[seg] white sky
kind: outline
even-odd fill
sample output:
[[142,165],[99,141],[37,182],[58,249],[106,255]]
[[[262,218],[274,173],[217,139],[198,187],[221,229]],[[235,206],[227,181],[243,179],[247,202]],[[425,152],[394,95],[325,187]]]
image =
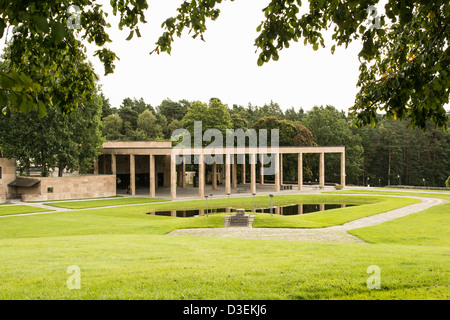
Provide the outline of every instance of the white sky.
[[[220,5],[221,14],[217,20],[208,23],[204,42],[187,35],[181,38],[175,38],[170,56],[166,53],[149,55],[162,32],[161,23],[167,18],[176,15],[176,9],[181,1],[150,0],[146,18],[148,24],[140,24],[141,38],[134,37],[131,41],[126,41],[129,30],[118,31],[117,18],[111,15],[109,17],[112,27],[108,31],[113,42],[107,45],[119,56],[114,73],[103,77],[104,70],[97,57],[93,57],[93,47],[89,46],[89,56],[97,72],[101,77],[102,90],[113,106],[118,108],[125,97],[142,98],[153,106],[158,106],[165,97],[175,101],[183,99],[207,102],[212,97],[220,98],[222,102],[231,106],[235,104],[246,106],[250,103],[260,106],[271,101],[277,102],[283,110],[292,107],[308,110],[315,105],[325,105],[330,104],[341,110],[347,110],[353,103],[356,95],[359,63],[357,57],[361,44],[353,43],[349,48],[337,47],[334,56],[330,52],[330,48],[333,43],[329,42],[326,48],[313,51],[312,46],[303,46],[303,39],[280,52],[279,62],[271,61],[261,67],[256,66],[258,55],[253,44],[257,35],[256,28],[264,18],[262,10],[269,1],[265,0],[226,1]],[[105,4],[104,9],[110,8],[109,1],[102,0]]]

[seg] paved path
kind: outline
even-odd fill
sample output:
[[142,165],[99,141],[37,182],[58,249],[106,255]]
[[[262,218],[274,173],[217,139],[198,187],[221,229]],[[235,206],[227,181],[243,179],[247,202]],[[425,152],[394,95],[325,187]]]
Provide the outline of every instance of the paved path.
[[409,197],[421,200],[421,202],[379,214],[352,221],[339,226],[335,226],[324,228],[310,229],[288,228],[247,228],[243,227],[221,228],[208,228],[186,229],[181,229],[173,231],[168,235],[203,236],[229,238],[241,238],[252,239],[275,240],[306,241],[325,242],[365,242],[360,239],[346,232],[349,230],[376,225],[381,223],[425,210],[431,207],[448,202],[442,199],[419,197]]

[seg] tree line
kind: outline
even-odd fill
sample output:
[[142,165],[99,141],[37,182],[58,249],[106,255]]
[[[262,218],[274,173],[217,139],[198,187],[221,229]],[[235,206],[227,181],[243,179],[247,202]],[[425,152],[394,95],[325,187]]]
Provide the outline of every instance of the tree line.
[[[170,140],[173,131],[179,128],[186,128],[193,135],[194,121],[202,121],[202,131],[213,128],[220,129],[224,134],[226,129],[279,129],[280,146],[346,146],[346,184],[381,186],[392,185],[409,185],[443,187],[450,174],[450,133],[435,127],[429,122],[426,130],[412,129],[403,121],[382,119],[373,127],[356,128],[352,124],[354,120],[332,106],[316,106],[306,112],[302,107],[283,110],[277,103],[272,101],[261,106],[251,104],[227,106],[216,97],[207,102],[165,99],[156,107],[145,102],[143,98],[125,98],[118,108],[113,107],[98,87],[91,102],[67,114],[62,114],[58,106],[48,106],[46,116],[39,118],[32,112],[26,114],[9,110],[0,114],[0,150],[4,156],[17,158],[21,173],[29,176],[31,167],[39,166],[42,176],[48,176],[55,167],[61,176],[64,171],[89,172],[103,142],[107,140],[137,141],[156,140]],[[304,158],[304,181],[314,183],[318,181],[319,169],[318,155],[306,154]],[[340,183],[340,155],[327,154],[325,164],[327,182]],[[283,177],[285,181],[296,182],[296,155],[284,155]]]

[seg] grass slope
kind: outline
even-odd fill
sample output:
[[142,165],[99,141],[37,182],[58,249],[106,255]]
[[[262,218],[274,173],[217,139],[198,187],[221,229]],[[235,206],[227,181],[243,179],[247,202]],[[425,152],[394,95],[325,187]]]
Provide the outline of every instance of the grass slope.
[[[177,228],[222,226],[222,215],[194,218],[180,218],[145,215],[150,209],[167,210],[175,205],[185,209],[202,207],[205,201],[190,201],[57,213],[42,215],[4,218],[0,222],[0,299],[442,299],[449,300],[449,234],[445,228],[435,231],[443,224],[448,225],[439,208],[449,209],[448,205],[440,206],[371,228],[355,230],[355,232],[366,232],[365,237],[373,244],[321,243],[171,236],[165,234]],[[323,196],[290,196],[276,197],[276,205],[313,201],[343,203],[367,203],[361,206],[332,210],[299,216],[274,216],[259,214],[255,222],[262,226],[290,226],[299,227],[324,226],[381,212],[415,202],[414,199],[366,196],[327,195]],[[77,265],[81,270],[81,290],[69,290],[65,284],[68,278],[67,267]],[[381,271],[381,290],[367,289],[367,267],[377,265]],[[252,199],[233,199],[233,206],[252,206]],[[417,223],[422,225],[421,237],[406,236],[418,231]],[[228,202],[224,200],[214,200],[214,206],[222,206]],[[256,203],[264,204],[265,199],[259,198]],[[402,235],[396,233],[409,226]],[[375,231],[369,229],[382,228]]]
[[[217,214],[192,218],[183,218],[146,215],[146,212],[180,208],[186,209],[204,208],[204,201],[181,201],[179,202],[164,202],[151,204],[86,210],[80,211],[71,211],[23,217],[10,217],[3,220],[0,230],[0,239],[27,237],[42,237],[76,235],[105,234],[146,234],[163,235],[180,228],[190,228],[223,227],[223,214]],[[417,202],[415,199],[394,199],[387,197],[365,197],[342,195],[329,195],[325,196],[289,196],[277,197],[275,205],[298,203],[302,202],[309,203],[321,201],[340,203],[358,203],[363,205],[301,215],[287,216],[265,214],[259,213],[255,218],[254,227],[276,227],[309,228],[324,227],[344,223],[356,219]],[[231,204],[238,207],[252,206],[252,199],[244,198],[238,198]],[[225,198],[214,202],[216,207],[225,206],[229,203]],[[267,199],[256,199],[257,203],[264,205]]]
[[[406,246],[355,244],[334,244],[255,240],[143,235],[95,235],[87,236],[5,240],[1,240],[0,265],[0,298],[5,299],[431,299],[448,299],[449,273],[448,259],[439,248]],[[81,271],[81,290],[69,290],[65,284],[68,278],[67,267],[77,265]],[[381,290],[368,290],[366,283],[368,278],[367,267],[377,265],[381,270]]]
[[0,207],[0,216],[14,215],[17,214],[33,213],[44,212],[50,211],[51,210],[39,208],[31,206],[21,205],[13,205],[5,206],[7,205]]
[[63,208],[74,209],[80,209],[101,207],[123,205],[159,202],[168,201],[161,199],[130,197],[126,198],[111,199],[99,200],[86,200],[80,201],[60,202],[56,202],[46,203],[46,205]]

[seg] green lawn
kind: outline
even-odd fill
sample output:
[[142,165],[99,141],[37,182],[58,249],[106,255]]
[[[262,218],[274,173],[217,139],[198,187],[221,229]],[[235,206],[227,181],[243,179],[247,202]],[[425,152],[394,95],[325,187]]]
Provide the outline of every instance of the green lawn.
[[54,200],[36,201],[24,201],[27,203],[42,203],[59,202],[75,201],[82,200],[80,201],[87,200],[91,200],[108,199],[124,197],[121,195],[116,195],[114,196],[103,197],[89,198],[76,198],[72,199]]
[[[446,190],[438,189],[438,190],[423,188],[417,188],[412,189],[404,188],[394,188],[382,187],[378,189],[382,190],[395,191],[404,190],[410,192],[410,191],[417,192],[438,192],[445,192],[450,193],[450,189],[444,189]],[[375,185],[374,187],[376,188]]]
[[[448,260],[440,248],[384,245],[306,243],[298,242],[145,235],[97,235],[30,239],[2,240],[0,255],[0,298],[5,299],[431,299],[448,299]],[[381,290],[368,290],[366,283],[368,277],[367,268],[375,264],[381,268]],[[66,286],[68,266],[77,265],[81,271],[81,290],[69,290]]]
[[[196,209],[205,207],[205,202],[200,200],[195,201],[167,202],[110,208],[103,208],[79,211],[70,211],[51,214],[10,218],[2,222],[0,230],[0,239],[6,239],[12,236],[19,237],[31,237],[100,234],[154,234],[163,235],[180,228],[211,227],[223,227],[223,214],[217,214],[192,218],[182,218],[146,215],[145,213],[152,211],[163,211],[171,208]],[[394,199],[387,197],[367,197],[344,195],[335,195],[315,196],[280,196],[274,197],[274,205],[298,203],[318,203],[322,202],[333,203],[345,203],[362,204],[357,206],[293,216],[283,216],[258,213],[255,218],[254,227],[279,227],[310,228],[323,227],[340,224],[356,219],[382,212],[417,202],[415,199]],[[236,198],[230,203],[234,207],[252,207],[253,199],[249,198]],[[263,207],[269,204],[268,197],[255,197],[256,207]],[[228,199],[217,199],[213,201],[215,208],[227,206]],[[21,219],[25,218],[27,223],[21,223]],[[20,230],[16,229],[20,224]]]
[[382,224],[370,227],[350,231],[348,232],[368,242],[375,243],[415,245],[438,246],[450,247],[450,203],[433,207],[424,211],[401,218],[386,222]]
[[[449,299],[449,234],[444,227],[448,225],[448,205],[441,206],[444,211],[437,209],[409,216],[378,226],[352,231],[364,233],[362,237],[370,243],[357,244],[278,241],[171,236],[166,233],[179,228],[223,226],[222,215],[213,215],[194,218],[182,218],[145,215],[150,209],[166,210],[175,206],[186,209],[204,207],[204,201],[166,202],[134,206],[54,213],[42,215],[3,218],[0,222],[0,299]],[[364,205],[296,216],[272,216],[258,213],[254,225],[301,227],[328,226],[412,203],[415,199],[366,196],[333,195],[318,196],[275,196],[276,205],[317,201],[331,203],[358,203]],[[365,282],[369,276],[366,268],[375,264],[381,269],[381,290],[369,290]],[[69,290],[65,284],[69,276],[66,271],[72,264],[81,268],[81,290]],[[231,206],[251,208],[253,199],[235,199]],[[214,207],[228,204],[227,199],[214,199]],[[264,206],[268,200],[257,196],[257,206]],[[402,234],[396,234],[405,227],[410,228]],[[420,223],[424,228],[413,227]]]
[[421,197],[425,197],[445,199],[450,201],[450,193],[445,193],[419,192],[403,192],[394,190],[390,191],[386,190],[381,191],[371,190],[353,190],[348,190],[334,191],[324,192],[327,194],[350,194],[369,195],[374,195],[372,194],[380,195],[392,195],[408,197],[408,196],[415,197],[413,196]]
[[31,213],[44,212],[49,211],[48,209],[44,209],[25,205],[11,205],[7,206],[2,206],[0,209],[0,216],[12,215],[19,214]]
[[81,209],[101,207],[123,205],[137,204],[144,203],[149,203],[167,201],[162,199],[145,198],[133,197],[126,197],[124,198],[113,199],[97,200],[84,200],[80,201],[60,202],[54,202],[46,203],[46,205],[63,208],[74,209]]

